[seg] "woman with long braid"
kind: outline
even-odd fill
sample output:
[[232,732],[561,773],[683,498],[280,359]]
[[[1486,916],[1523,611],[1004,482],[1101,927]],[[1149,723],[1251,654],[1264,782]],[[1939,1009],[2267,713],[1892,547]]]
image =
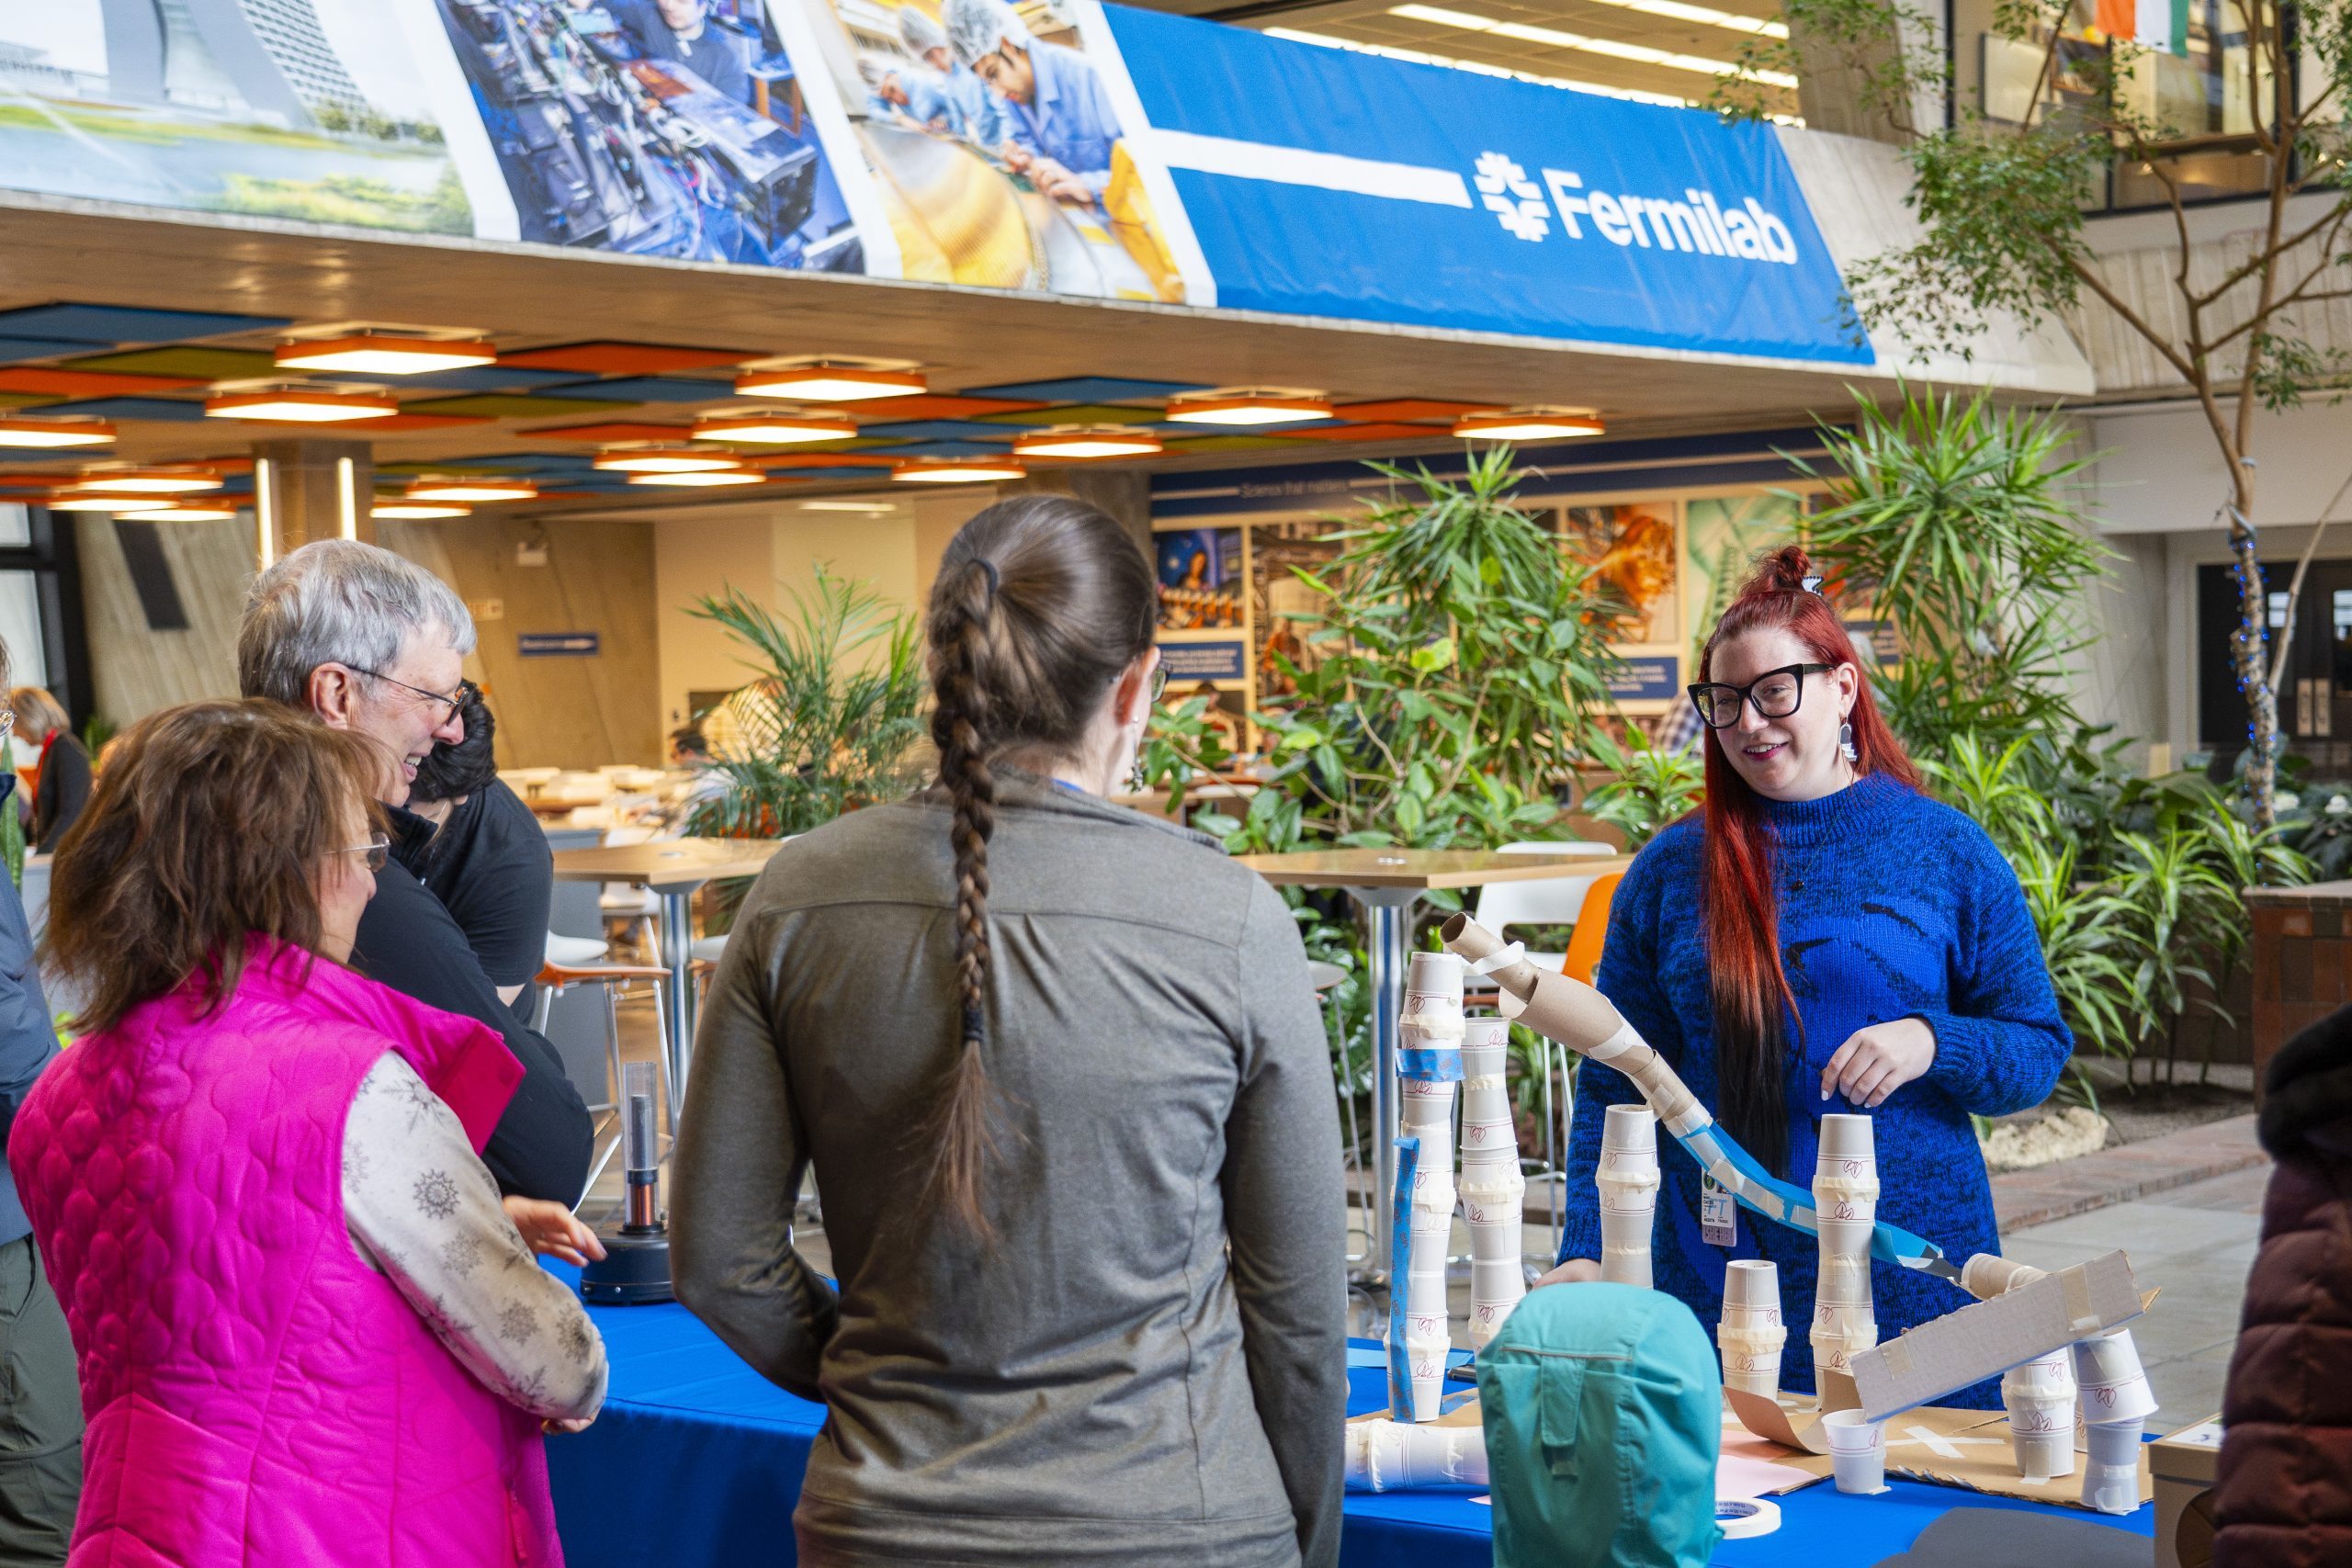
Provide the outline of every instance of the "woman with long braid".
[[[1343,1215],[1335,1097],[1322,1031],[1294,919],[1278,896],[1200,834],[1103,801],[1130,771],[1156,688],[1153,577],[1137,546],[1107,515],[1068,497],[1027,496],[993,504],[961,529],[943,558],[926,620],[940,778],[910,801],[857,811],[786,846],[749,896],[712,987],[683,1115],[673,1228],[678,1296],[780,1387],[828,1405],[794,1520],[803,1563],[1329,1567],[1338,1557],[1345,1392]],[[821,1188],[837,1288],[792,1250],[793,1201],[812,1163]]]

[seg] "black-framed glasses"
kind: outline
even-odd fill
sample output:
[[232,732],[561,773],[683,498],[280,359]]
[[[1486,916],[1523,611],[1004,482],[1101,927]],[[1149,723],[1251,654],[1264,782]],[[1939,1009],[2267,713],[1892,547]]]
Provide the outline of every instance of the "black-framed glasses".
[[365,856],[365,865],[371,873],[382,870],[388,863],[390,840],[385,834],[379,832],[373,835],[368,843],[338,848],[331,852],[338,854],[360,854]]
[[470,680],[462,681],[452,694],[438,694],[401,682],[380,672],[362,667],[348,666],[356,672],[397,687],[430,703],[439,705],[442,711],[436,725],[445,724],[458,714],[462,705],[478,689]]
[[1830,672],[1837,666],[1822,663],[1800,663],[1770,671],[1743,686],[1719,682],[1691,683],[1686,690],[1704,723],[1716,729],[1730,728],[1738,722],[1743,706],[1752,703],[1760,716],[1769,719],[1789,716],[1799,711],[1806,674]]

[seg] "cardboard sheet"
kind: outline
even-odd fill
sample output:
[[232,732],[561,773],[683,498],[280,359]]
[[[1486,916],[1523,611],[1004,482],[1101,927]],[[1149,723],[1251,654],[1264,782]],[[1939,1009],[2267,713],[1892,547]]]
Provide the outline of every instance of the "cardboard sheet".
[[[1887,1422],[1886,1472],[1891,1476],[2080,1509],[2081,1477],[2073,1475],[2035,1483],[2018,1473],[2013,1446],[2003,1412],[1926,1406],[1899,1413]],[[1825,1452],[1816,1452],[1804,1439],[1818,1431],[1819,1412],[1809,1408],[1757,1410],[1751,1397],[1736,1410],[1741,1421],[1755,1437],[1735,1446],[1735,1433],[1726,1427],[1724,1450],[1747,1459],[1769,1448],[1778,1451],[1780,1464],[1826,1476],[1830,1463]],[[2155,1495],[2146,1452],[2141,1460],[2141,1502]],[[1785,1438],[1757,1431],[1758,1425],[1789,1434]]]
[[2127,1258],[2119,1250],[2011,1288],[2004,1293],[1926,1323],[1850,1359],[1860,1408],[1874,1420],[1906,1411],[2140,1315],[2143,1308]]

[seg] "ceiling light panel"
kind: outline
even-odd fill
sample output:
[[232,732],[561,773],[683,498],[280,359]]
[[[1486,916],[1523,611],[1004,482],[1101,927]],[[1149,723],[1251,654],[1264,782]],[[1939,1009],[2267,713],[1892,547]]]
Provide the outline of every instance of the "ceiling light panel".
[[1150,433],[1119,426],[1067,426],[1019,437],[1012,446],[1015,456],[1083,460],[1147,456],[1160,453],[1164,448],[1159,437]]
[[497,352],[488,340],[467,338],[438,339],[384,333],[358,333],[323,340],[287,342],[277,347],[273,357],[278,368],[369,374],[409,375],[495,364]]
[[71,512],[135,513],[165,507],[171,504],[169,498],[150,494],[108,495],[79,492],[73,492],[53,497],[45,503],[51,510]]
[[896,464],[890,475],[895,481],[945,484],[1006,481],[1025,478],[1026,467],[1018,460],[978,458],[939,458],[932,459],[911,459]]
[[769,446],[793,445],[852,439],[859,434],[856,423],[844,416],[805,414],[775,412],[743,414],[714,415],[697,421],[691,433],[692,439]]
[[686,488],[710,488],[760,484],[766,477],[759,471],[743,468],[728,468],[712,470],[632,473],[628,479],[630,485]]
[[426,502],[398,499],[379,499],[371,505],[370,517],[380,520],[426,520],[446,519],[470,515],[472,508],[466,505],[444,502]]
[[1210,393],[1170,399],[1167,406],[1167,419],[1173,423],[1226,427],[1254,427],[1330,419],[1333,413],[1329,400],[1316,393],[1277,389],[1223,389]]
[[400,404],[388,394],[351,391],[331,391],[300,387],[219,393],[206,400],[203,411],[207,417],[283,423],[322,423],[352,422],[390,417],[400,412]]
[[[1391,7],[1389,15],[1407,20],[1568,51],[1588,52],[1635,63],[1718,76],[1729,76],[1792,90],[1798,85],[1796,77],[1786,73],[1744,69],[1735,62],[1699,56],[1622,39],[1600,38],[1441,7],[1412,4]],[[1646,10],[1650,0],[1624,6],[1628,9]],[[1762,27],[1739,31],[1765,32]]]
[[929,389],[922,376],[910,372],[820,363],[745,371],[735,379],[735,391],[741,396],[768,396],[820,402],[850,402],[922,394]]
[[141,509],[137,514],[141,521],[176,522],[214,522],[233,520],[238,514],[234,508],[222,504],[174,502],[161,507]]
[[1539,74],[1460,58],[1394,47],[1323,33],[1282,28],[1262,28],[1267,36],[1302,43],[1451,69],[1623,100],[1675,107],[1695,107],[1688,97]]
[[408,501],[471,502],[508,502],[532,500],[537,495],[537,482],[526,479],[512,479],[483,476],[431,476],[412,481],[404,491]]
[[118,432],[113,423],[96,419],[40,418],[0,418],[0,447],[32,449],[51,449],[111,445]]
[[717,471],[741,467],[741,460],[731,454],[707,449],[651,446],[640,447],[621,446],[605,449],[593,461],[593,468],[603,471],[632,473],[678,473]]
[[77,491],[122,494],[127,493],[182,494],[221,489],[224,481],[218,474],[207,470],[158,468],[93,472],[75,481],[70,488]]

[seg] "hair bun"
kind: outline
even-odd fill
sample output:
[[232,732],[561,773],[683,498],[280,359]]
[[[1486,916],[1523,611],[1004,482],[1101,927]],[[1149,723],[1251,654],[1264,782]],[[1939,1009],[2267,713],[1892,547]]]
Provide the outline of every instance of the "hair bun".
[[1820,578],[1804,548],[1793,544],[1758,556],[1751,574],[1740,588],[1737,598],[1746,599],[1766,594],[1815,592]]

